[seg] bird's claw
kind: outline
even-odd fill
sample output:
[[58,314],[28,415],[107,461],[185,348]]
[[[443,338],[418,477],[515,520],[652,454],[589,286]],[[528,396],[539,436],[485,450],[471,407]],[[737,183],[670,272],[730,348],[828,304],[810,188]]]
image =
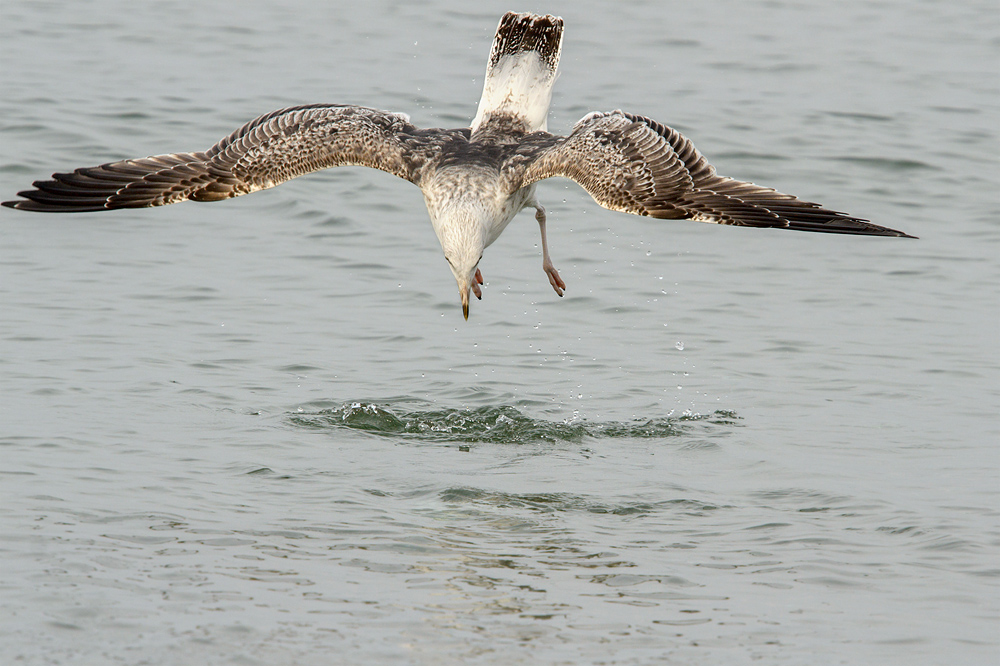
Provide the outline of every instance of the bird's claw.
[[480,301],[482,298],[482,291],[480,287],[484,282],[482,275],[479,269],[477,268],[474,278],[473,284],[471,286],[474,294]]
[[563,281],[553,264],[547,264],[542,266],[548,276],[550,284],[556,292],[558,296],[563,297],[563,292],[566,288],[565,282]]

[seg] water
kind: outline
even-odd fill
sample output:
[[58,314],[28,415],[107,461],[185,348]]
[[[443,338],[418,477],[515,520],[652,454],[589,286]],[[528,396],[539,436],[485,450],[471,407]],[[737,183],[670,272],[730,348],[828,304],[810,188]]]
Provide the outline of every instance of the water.
[[[541,269],[536,225],[527,213],[485,254],[485,295],[464,323],[455,288],[415,187],[363,168],[332,170],[230,202],[74,217],[0,212],[0,502],[0,662],[32,664],[465,664],[554,663],[985,664],[997,660],[1000,275],[1000,46],[995,2],[850,2],[823,7],[814,3],[527,3],[567,18],[566,43],[549,126],[562,132],[589,110],[624,108],[668,123],[687,133],[724,174],[761,182],[920,236],[920,240],[836,237],[638,219],[600,209],[571,182],[542,183],[554,261],[569,285],[566,298],[555,297]],[[422,126],[460,126],[474,115],[493,28],[507,4],[427,3],[258,3],[189,5],[95,2],[69,4],[6,2],[0,10],[0,190],[5,198],[53,171],[154,153],[205,148],[243,122],[273,108],[308,102],[358,103],[407,112]]]

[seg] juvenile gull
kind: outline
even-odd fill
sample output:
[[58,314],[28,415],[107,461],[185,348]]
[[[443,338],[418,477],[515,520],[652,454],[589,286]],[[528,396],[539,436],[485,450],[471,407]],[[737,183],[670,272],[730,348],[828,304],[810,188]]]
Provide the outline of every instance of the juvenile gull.
[[17,193],[21,200],[2,202],[5,207],[37,212],[80,212],[158,206],[184,201],[217,201],[268,188],[316,170],[347,165],[375,167],[420,186],[434,228],[459,289],[464,315],[468,319],[470,291],[481,299],[482,276],[478,266],[485,248],[494,242],[518,212],[531,206],[541,231],[543,269],[559,297],[567,287],[548,256],[545,210],[536,198],[535,183],[549,177],[567,177],[579,183],[603,208],[662,219],[686,219],[734,226],[773,227],[812,232],[911,237],[900,232],[756,185],[720,176],[692,144],[678,132],[651,119],[621,111],[590,113],[576,123],[568,137],[548,133],[546,120],[561,50],[563,20],[558,17],[509,12],[500,20],[488,63],[483,94],[470,129],[420,129],[411,124],[407,115],[357,106],[316,104],[279,109],[251,121],[204,152],[175,153],[121,161],[53,175],[53,180],[33,182],[35,189]]

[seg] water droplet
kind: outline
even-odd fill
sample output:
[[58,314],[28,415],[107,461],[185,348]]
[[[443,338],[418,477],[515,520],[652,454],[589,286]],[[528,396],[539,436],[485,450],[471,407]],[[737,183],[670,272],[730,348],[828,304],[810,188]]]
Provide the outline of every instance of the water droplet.
[[684,350],[684,344],[682,341],[678,341],[675,345],[675,348],[680,351]]

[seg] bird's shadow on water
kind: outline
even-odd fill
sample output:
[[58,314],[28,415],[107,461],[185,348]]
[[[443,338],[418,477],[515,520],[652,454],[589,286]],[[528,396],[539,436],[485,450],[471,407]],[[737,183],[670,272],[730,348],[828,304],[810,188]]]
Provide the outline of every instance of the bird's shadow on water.
[[416,442],[454,444],[476,444],[583,443],[587,438],[606,439],[650,439],[689,436],[699,431],[727,431],[740,425],[741,418],[735,412],[719,410],[707,414],[687,412],[677,415],[627,421],[591,421],[584,419],[550,420],[531,417],[511,405],[488,406],[466,409],[411,410],[395,406],[384,406],[371,402],[352,402],[333,408],[324,408],[313,412],[301,411],[288,417],[289,424],[306,429],[335,431],[345,429]]

